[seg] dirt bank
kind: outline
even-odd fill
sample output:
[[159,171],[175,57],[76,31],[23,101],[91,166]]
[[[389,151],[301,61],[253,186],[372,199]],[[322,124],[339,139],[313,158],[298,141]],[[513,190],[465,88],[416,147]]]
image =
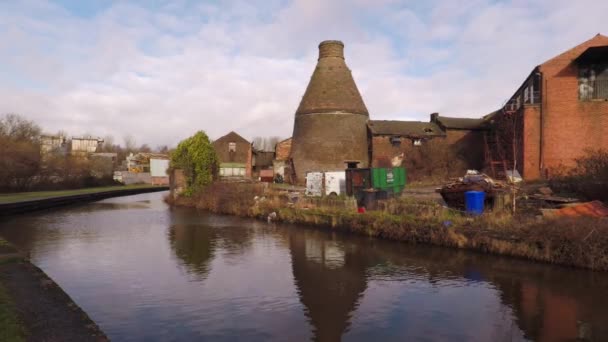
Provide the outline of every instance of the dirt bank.
[[9,340],[46,341],[109,341],[105,335],[83,310],[79,308],[65,292],[51,279],[44,272],[24,258],[16,257],[16,251],[3,242],[3,247],[0,251],[0,284],[5,296],[2,305],[8,308],[6,316],[15,316],[17,322],[0,321],[0,330],[10,328],[13,332],[8,336],[3,337]]

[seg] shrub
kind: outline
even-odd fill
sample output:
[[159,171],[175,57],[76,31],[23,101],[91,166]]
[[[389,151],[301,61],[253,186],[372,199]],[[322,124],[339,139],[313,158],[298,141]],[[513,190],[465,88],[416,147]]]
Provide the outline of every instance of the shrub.
[[171,169],[182,169],[186,178],[186,188],[183,195],[190,196],[211,183],[217,175],[218,169],[218,158],[214,149],[208,137],[202,130],[192,136],[180,142],[175,151],[171,155]]

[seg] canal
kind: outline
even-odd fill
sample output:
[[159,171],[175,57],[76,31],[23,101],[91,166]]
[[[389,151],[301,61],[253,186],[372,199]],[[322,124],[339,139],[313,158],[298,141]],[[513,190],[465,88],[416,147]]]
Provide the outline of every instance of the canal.
[[256,341],[279,340],[365,341],[369,340],[482,341],[551,341],[575,339],[581,334],[597,340],[608,340],[608,274],[591,272],[463,251],[397,243],[289,225],[273,224],[235,217],[214,215],[185,208],[170,208],[161,201],[165,193],[153,193],[110,199],[80,206],[7,218],[0,222],[0,235],[28,253],[32,261],[56,281],[89,315],[113,341],[238,340]]

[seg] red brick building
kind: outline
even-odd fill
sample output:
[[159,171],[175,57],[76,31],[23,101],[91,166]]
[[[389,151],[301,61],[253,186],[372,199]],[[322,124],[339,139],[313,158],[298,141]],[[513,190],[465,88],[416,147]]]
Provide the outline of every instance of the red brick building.
[[445,140],[446,134],[439,126],[432,122],[404,121],[370,120],[368,125],[370,140],[370,161],[371,167],[391,167],[392,159],[402,156],[405,161],[413,154],[415,150],[427,144],[436,143],[438,139]]
[[486,166],[491,169],[511,168],[515,167],[527,181],[545,177],[549,178],[557,172],[574,166],[576,158],[583,156],[588,149],[608,148],[608,37],[599,34],[591,39],[535,67],[520,87],[502,109],[485,117],[493,126],[492,132],[486,136],[487,141]]
[[219,173],[220,177],[245,177],[250,178],[252,175],[252,144],[241,136],[233,131],[212,142],[212,144],[218,156],[220,165]]
[[482,119],[440,117],[438,113],[432,113],[429,122],[372,120],[368,122],[370,153],[370,163],[372,167],[390,167],[393,160],[397,161],[402,158],[403,164],[414,178],[423,178],[424,174],[440,165],[445,169],[443,175],[449,174],[453,176],[461,175],[468,169],[482,170],[484,157],[484,134],[489,128],[486,121]]

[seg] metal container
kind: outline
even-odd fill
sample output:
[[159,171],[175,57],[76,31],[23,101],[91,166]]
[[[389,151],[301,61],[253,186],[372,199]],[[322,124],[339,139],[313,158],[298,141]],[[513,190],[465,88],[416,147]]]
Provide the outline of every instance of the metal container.
[[358,191],[370,188],[385,191],[391,194],[398,194],[402,192],[406,184],[406,172],[404,168],[400,167],[396,168],[368,168],[346,169],[346,191],[348,196],[354,196]]
[[406,176],[405,169],[401,167],[394,168],[371,168],[371,178],[372,188],[380,190],[385,191],[391,195],[400,194],[403,190],[405,186],[406,182]]
[[465,194],[465,203],[466,213],[477,216],[482,214],[484,210],[485,192],[481,191],[466,191]]

